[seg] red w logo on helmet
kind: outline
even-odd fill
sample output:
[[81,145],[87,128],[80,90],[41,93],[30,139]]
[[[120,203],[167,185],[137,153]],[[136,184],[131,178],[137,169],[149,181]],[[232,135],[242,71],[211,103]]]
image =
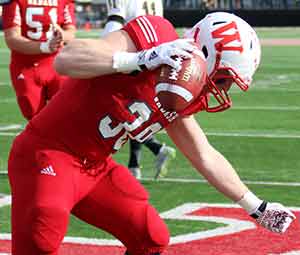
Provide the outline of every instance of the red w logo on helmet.
[[[230,23],[220,27],[212,32],[212,36],[214,39],[221,38],[221,40],[217,43],[215,45],[216,50],[221,51],[227,51],[225,50],[232,51],[236,51],[243,52],[243,48],[240,37],[239,31],[238,31],[236,23],[234,21]],[[232,43],[230,42],[236,42],[239,44],[229,46],[228,44]],[[234,29],[234,33],[228,34],[228,30],[229,31]]]

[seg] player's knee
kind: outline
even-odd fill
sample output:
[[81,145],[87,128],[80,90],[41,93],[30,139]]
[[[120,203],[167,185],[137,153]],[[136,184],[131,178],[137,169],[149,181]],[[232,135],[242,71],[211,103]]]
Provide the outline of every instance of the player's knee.
[[146,210],[143,214],[143,218],[140,218],[139,222],[143,223],[140,231],[138,231],[134,237],[130,238],[126,244],[127,250],[129,255],[153,255],[162,253],[166,248],[169,242],[169,233],[168,229],[166,225],[157,212],[151,205],[147,205]]
[[38,113],[40,106],[35,104],[26,96],[18,96],[18,98],[17,98],[19,106],[24,117],[28,120],[30,120]]
[[146,231],[145,235],[140,236],[140,242],[135,243],[132,247],[127,247],[129,255],[154,255],[162,253],[166,248],[169,242],[169,232],[167,227],[163,220],[160,217],[157,212],[150,204],[147,208],[145,223]]
[[42,254],[55,252],[58,248],[63,239],[64,235],[66,231],[69,217],[68,211],[60,208],[48,207],[37,207],[31,210],[31,225],[30,238],[37,250],[39,250]]

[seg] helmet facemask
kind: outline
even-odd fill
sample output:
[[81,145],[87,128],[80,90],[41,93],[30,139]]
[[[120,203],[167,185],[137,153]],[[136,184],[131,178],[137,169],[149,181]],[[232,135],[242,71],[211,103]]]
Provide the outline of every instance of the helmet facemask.
[[224,66],[220,68],[221,52],[217,52],[215,66],[212,73],[207,77],[207,81],[206,85],[208,89],[207,88],[207,93],[213,95],[219,105],[215,106],[209,106],[208,97],[206,97],[207,102],[207,106],[206,111],[209,112],[216,112],[223,111],[228,109],[232,106],[232,102],[231,98],[228,93],[229,90],[234,83],[243,91],[247,91],[249,87],[249,84],[245,82],[233,68]]

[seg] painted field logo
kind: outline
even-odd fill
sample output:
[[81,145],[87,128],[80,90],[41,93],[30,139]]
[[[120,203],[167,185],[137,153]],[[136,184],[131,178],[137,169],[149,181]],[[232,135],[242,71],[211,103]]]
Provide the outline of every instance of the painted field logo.
[[[300,241],[299,237],[300,227],[299,221],[295,220],[287,232],[283,235],[275,234],[256,225],[243,209],[235,205],[229,204],[211,204],[192,203],[183,205],[163,214],[164,218],[188,220],[199,220],[223,223],[227,225],[226,227],[220,227],[213,230],[191,233],[187,235],[178,236],[172,238],[172,244],[168,249],[167,254],[181,254],[198,255],[202,254],[209,255],[295,255],[300,255]],[[290,208],[296,215],[298,219],[300,208]]]
[[[202,231],[185,234],[172,237],[170,246],[164,254],[167,255],[230,255],[300,255],[300,240],[299,236],[300,230],[300,225],[298,220],[294,221],[289,230],[283,235],[275,234],[256,225],[246,213],[243,209],[231,204],[217,204],[187,203],[161,214],[164,219],[188,220],[193,221],[207,221],[221,223],[225,225],[212,230]],[[124,253],[124,247],[117,240],[78,238],[66,237],[59,253],[61,255],[105,255],[120,255]],[[0,234],[0,255],[10,254],[10,235],[4,234]],[[300,208],[290,208],[296,215],[299,219],[299,214]],[[8,203],[0,200],[0,206]]]

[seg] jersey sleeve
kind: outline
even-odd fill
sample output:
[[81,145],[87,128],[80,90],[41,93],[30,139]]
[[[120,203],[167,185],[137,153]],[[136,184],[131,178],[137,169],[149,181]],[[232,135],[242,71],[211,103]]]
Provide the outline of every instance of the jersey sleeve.
[[68,0],[70,1],[67,1],[64,7],[64,18],[63,25],[76,25],[75,14],[75,5],[73,0]]
[[138,50],[148,49],[150,48],[166,42],[172,41],[179,38],[178,34],[172,24],[167,20],[162,17],[156,16],[146,15],[148,16],[140,16],[131,21],[123,28],[129,35],[135,44]]
[[17,1],[12,1],[12,2],[3,6],[3,14],[2,12],[3,18],[3,27],[4,29],[8,29],[15,26],[21,26],[21,16],[20,9],[19,5]]

